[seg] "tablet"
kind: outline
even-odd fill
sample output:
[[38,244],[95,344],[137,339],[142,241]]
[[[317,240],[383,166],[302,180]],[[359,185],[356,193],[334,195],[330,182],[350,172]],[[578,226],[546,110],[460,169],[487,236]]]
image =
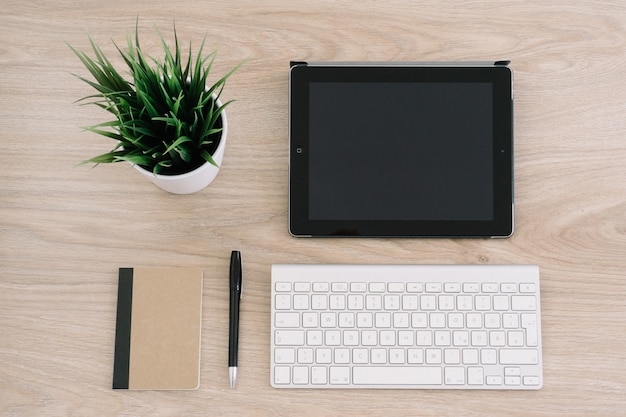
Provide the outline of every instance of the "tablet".
[[514,215],[513,192],[513,101],[512,74],[506,60],[486,63],[318,63],[292,62],[290,70],[289,229],[293,236],[434,237],[508,237],[513,233]]

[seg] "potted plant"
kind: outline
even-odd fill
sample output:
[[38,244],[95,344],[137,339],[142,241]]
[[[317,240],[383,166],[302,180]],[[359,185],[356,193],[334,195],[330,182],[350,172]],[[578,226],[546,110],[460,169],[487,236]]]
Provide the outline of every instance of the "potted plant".
[[78,76],[82,80],[94,88],[97,92],[80,100],[100,107],[113,115],[114,119],[84,129],[112,139],[117,142],[113,150],[82,162],[95,164],[128,161],[160,187],[172,193],[185,194],[196,192],[207,186],[216,176],[223,156],[227,132],[227,121],[225,108],[232,100],[222,104],[220,97],[228,77],[243,64],[243,61],[212,85],[207,85],[207,80],[216,56],[216,51],[204,56],[205,35],[194,62],[190,43],[188,56],[184,60],[174,26],[174,51],[169,48],[159,31],[159,37],[165,54],[162,61],[146,56],[140,45],[137,25],[134,38],[127,36],[128,50],[124,51],[115,44],[127,67],[130,79],[124,79],[107,58],[97,44],[89,37],[94,58],[70,46],[93,77],[94,81]]

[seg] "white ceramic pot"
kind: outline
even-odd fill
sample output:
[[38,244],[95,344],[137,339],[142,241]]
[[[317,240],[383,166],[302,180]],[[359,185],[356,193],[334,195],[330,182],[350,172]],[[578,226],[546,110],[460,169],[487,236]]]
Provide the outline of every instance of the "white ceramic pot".
[[[222,163],[227,135],[227,118],[224,110],[221,114],[222,125],[221,138],[217,148],[212,156],[217,165],[217,167],[207,162],[194,170],[187,173],[176,175],[167,175],[155,174],[142,168],[138,164],[134,167],[156,185],[166,191],[176,194],[190,194],[201,190],[208,186],[215,178],[219,171],[219,167]],[[221,102],[217,99],[217,105],[222,106]]]

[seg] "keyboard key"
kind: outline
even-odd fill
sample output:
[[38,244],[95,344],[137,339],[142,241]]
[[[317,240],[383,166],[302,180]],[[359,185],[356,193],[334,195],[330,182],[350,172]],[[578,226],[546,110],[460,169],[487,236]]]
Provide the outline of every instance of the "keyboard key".
[[489,334],[489,345],[495,347],[502,347],[506,345],[506,335],[504,331],[491,331]]
[[391,326],[391,314],[386,312],[380,312],[375,314],[375,327],[378,328],[390,328]]
[[327,367],[313,366],[311,369],[311,383],[315,385],[325,385],[327,382]]
[[461,285],[462,284],[454,282],[456,283],[445,283],[444,286],[444,292],[449,293],[459,293],[461,290]]
[[279,282],[275,283],[275,291],[278,292],[290,292],[292,287],[292,286],[290,282]]
[[[458,349],[445,349],[444,354],[444,363],[447,364],[460,364],[461,361],[460,356],[460,350]],[[460,368],[464,370],[466,368]]]
[[432,331],[428,330],[423,330],[425,331],[417,331],[416,334],[416,345],[419,346],[433,346]]
[[491,298],[492,297],[483,295],[481,296],[475,296],[475,309],[479,311],[487,311],[491,310]]
[[521,314],[522,327],[526,330],[526,344],[529,346],[534,347],[538,345],[538,332],[536,316],[535,314]]
[[482,367],[468,367],[467,372],[468,370],[468,374],[467,381],[468,385],[480,385],[484,384],[484,372]]
[[334,292],[347,292],[348,290],[348,284],[346,283],[333,282],[331,285],[331,291]]
[[535,293],[536,291],[536,287],[534,283],[521,283],[520,286],[520,292],[523,293]]
[[365,348],[356,348],[358,349],[354,349],[352,353],[353,357],[353,363],[358,364],[365,364],[369,363],[369,350]]
[[481,363],[485,365],[495,365],[497,362],[497,350],[495,349],[483,349],[480,351],[481,357]]
[[439,310],[445,311],[449,311],[454,310],[455,304],[455,297],[451,295],[442,295],[440,296],[439,297]]
[[388,292],[393,293],[400,293],[404,292],[404,285],[405,284],[397,282],[399,283],[389,283],[388,286]]
[[[509,331],[507,336],[508,338],[508,346],[513,347],[523,347],[524,345],[524,333],[521,331]],[[529,346],[531,346],[530,343]]]
[[459,346],[463,347],[465,346],[469,346],[469,332],[464,330],[462,331],[454,331],[453,334],[453,345],[455,346]]
[[374,330],[366,330],[361,333],[361,344],[364,346],[376,346],[378,343],[378,332]]
[[407,362],[410,364],[423,364],[424,362],[423,350],[421,349],[413,348],[407,350]]
[[436,309],[436,296],[434,295],[422,295],[420,298],[421,309],[425,311],[432,311]]
[[465,385],[465,368],[461,367],[445,367],[445,376],[444,378],[445,384],[452,385]]
[[393,326],[394,328],[399,329],[408,328],[410,323],[409,322],[409,314],[407,313],[401,312],[397,312],[393,314]]
[[328,364],[332,363],[332,350],[328,348],[320,348],[315,351],[315,358],[316,364]]
[[327,295],[315,294],[311,296],[311,308],[314,310],[326,310],[328,307],[328,299]]
[[521,369],[518,367],[505,367],[504,370],[504,375],[507,376],[521,376]]
[[458,296],[457,297],[457,309],[460,311],[469,311],[473,309],[473,298],[472,296],[464,295],[460,295]]
[[434,312],[429,314],[429,324],[431,328],[439,329],[441,328],[445,328],[446,324],[446,317],[445,313],[438,312]]
[[365,293],[367,290],[367,284],[363,282],[354,282],[350,284],[350,291],[354,293]]
[[493,309],[497,311],[507,311],[509,308],[509,297],[505,295],[495,295],[493,298]]
[[332,328],[336,327],[337,323],[337,317],[336,313],[332,312],[325,312],[320,314],[320,327],[325,328]]
[[485,313],[484,318],[484,327],[490,329],[497,329],[501,327],[501,317],[499,313]]
[[306,312],[302,314],[302,327],[307,328],[313,328],[318,327],[318,314],[314,312]]
[[426,359],[426,363],[429,364],[441,364],[442,362],[442,354],[441,349],[426,349],[425,353]]
[[477,347],[482,347],[487,346],[488,339],[487,338],[487,331],[478,330],[476,331],[472,331],[471,334],[471,345]]
[[450,313],[447,315],[448,319],[448,327],[449,327],[453,329],[463,328],[465,324],[464,323],[464,317],[462,313]]
[[367,295],[366,298],[366,309],[369,310],[381,310],[382,308],[382,296],[378,295]]
[[523,379],[523,384],[525,385],[534,386],[538,386],[540,382],[539,383],[539,378],[535,376],[524,376]]
[[280,294],[282,295],[276,295],[275,300],[275,308],[278,310],[289,310],[291,307],[291,297],[290,295],[286,295]]
[[355,317],[354,313],[350,312],[341,312],[343,313],[339,313],[339,323],[338,323],[340,328],[351,328],[355,326]]
[[483,327],[482,313],[467,313],[466,318],[467,327],[471,329],[478,329]]
[[342,310],[346,309],[346,296],[342,294],[332,294],[334,295],[330,295],[329,302],[329,308],[332,310]]
[[359,385],[442,385],[442,371],[440,367],[371,367],[355,366],[353,369],[353,383]]
[[309,383],[309,367],[297,366],[293,368],[293,383],[297,385],[305,385]]
[[418,296],[416,295],[404,295],[402,298],[402,306],[403,310],[409,311],[413,311],[418,309]]
[[386,295],[383,297],[384,309],[387,310],[399,310],[400,308],[400,296],[396,295]]
[[412,313],[411,315],[411,319],[412,327],[415,328],[426,328],[428,324],[428,317],[426,313]]
[[363,295],[359,294],[353,294],[348,296],[348,309],[351,310],[363,310],[364,308],[364,299]]
[[389,363],[392,364],[404,364],[405,362],[405,349],[394,348],[389,350]]
[[463,349],[462,355],[463,363],[467,365],[475,365],[479,364],[479,353],[478,349]]
[[345,348],[338,348],[334,350],[334,363],[337,364],[349,364],[350,362],[350,350]]
[[498,375],[490,375],[486,377],[486,384],[489,385],[502,385],[503,379],[503,377]]
[[330,383],[336,385],[340,384],[341,385],[345,385],[350,383],[350,377],[349,379],[350,371],[350,367],[339,367],[335,366],[330,368]]
[[505,381],[505,385],[509,385],[516,386],[521,384],[521,378],[518,376],[505,376],[504,381]]
[[295,349],[291,348],[276,348],[275,351],[275,362],[282,364],[291,364],[295,363]]
[[308,310],[309,308],[309,299],[308,295],[298,294],[297,294],[293,296],[293,306],[292,308],[296,310]]
[[299,348],[297,351],[297,362],[300,364],[312,364],[314,361],[314,352],[312,348]]
[[519,328],[519,317],[517,313],[505,313],[502,317],[502,324],[503,328],[508,329],[515,329]]
[[387,350],[381,348],[371,349],[371,363],[374,364],[386,364],[387,362]]
[[396,342],[395,337],[395,331],[393,330],[382,330],[379,334],[379,344],[382,346],[395,346]]
[[288,366],[276,366],[274,369],[274,383],[277,384],[289,384],[291,381],[291,374],[290,367]]
[[413,346],[414,344],[414,332],[409,330],[402,330],[398,332],[398,344],[401,346]]
[[538,354],[537,350],[533,349],[500,349],[500,363],[504,365],[512,365],[516,364],[521,365],[532,365],[538,363]]
[[373,327],[373,313],[369,312],[361,312],[357,313],[357,327],[362,328],[369,328]]
[[279,312],[281,313],[276,313],[275,318],[275,326],[279,328],[296,328],[300,326],[300,313],[283,312]]
[[304,345],[304,331],[298,330],[277,330],[275,333],[275,344],[278,346],[299,346]]
[[343,332],[343,345],[348,346],[358,346],[359,344],[359,331],[355,330],[349,330]]
[[309,330],[306,334],[307,345],[310,346],[321,346],[323,343],[323,332],[320,330]]
[[337,330],[327,330],[325,333],[325,345],[328,346],[340,346],[341,344],[341,332]]
[[478,293],[480,290],[480,285],[477,283],[472,283],[464,283],[463,286],[463,292],[468,293]]
[[511,299],[512,306],[512,310],[517,311],[533,311],[537,309],[536,302],[536,296],[512,296]]

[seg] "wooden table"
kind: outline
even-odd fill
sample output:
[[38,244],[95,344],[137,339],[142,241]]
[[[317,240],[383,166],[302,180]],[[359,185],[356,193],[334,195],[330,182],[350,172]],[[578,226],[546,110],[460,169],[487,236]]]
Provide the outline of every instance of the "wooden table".
[[[4,416],[193,416],[406,416],[624,416],[626,411],[626,6],[622,0],[486,1],[417,2],[398,0],[381,1],[221,0],[203,2],[42,0],[37,2],[5,0],[0,15],[0,357],[0,414]],[[515,144],[516,234],[507,240],[437,239],[296,239],[287,232],[288,110],[287,63],[291,60],[378,60],[382,61],[511,59],[515,77]],[[539,264],[541,271],[545,387],[541,391],[319,390],[276,390],[269,386],[270,267],[271,263],[344,263]],[[215,69],[219,75],[249,56],[249,60],[229,81],[223,97],[237,100],[229,109],[229,141],[221,173],[210,187],[194,195],[178,196],[161,191],[127,165],[77,166],[80,161],[109,150],[112,143],[79,127],[108,120],[98,108],[78,106],[74,101],[92,92],[70,73],[87,74],[65,43],[87,50],[87,32],[118,62],[112,40],[124,46],[126,34],[134,32],[137,15],[145,50],[160,55],[155,25],[171,40],[173,19],[181,39],[198,45],[207,33],[209,50],[220,49]],[[123,266],[173,266],[202,267],[205,273],[201,379],[198,391],[166,392],[111,390],[118,267]],[[230,391],[227,372],[228,264],[231,249],[240,249],[244,258],[245,297],[242,303],[238,385]]]

